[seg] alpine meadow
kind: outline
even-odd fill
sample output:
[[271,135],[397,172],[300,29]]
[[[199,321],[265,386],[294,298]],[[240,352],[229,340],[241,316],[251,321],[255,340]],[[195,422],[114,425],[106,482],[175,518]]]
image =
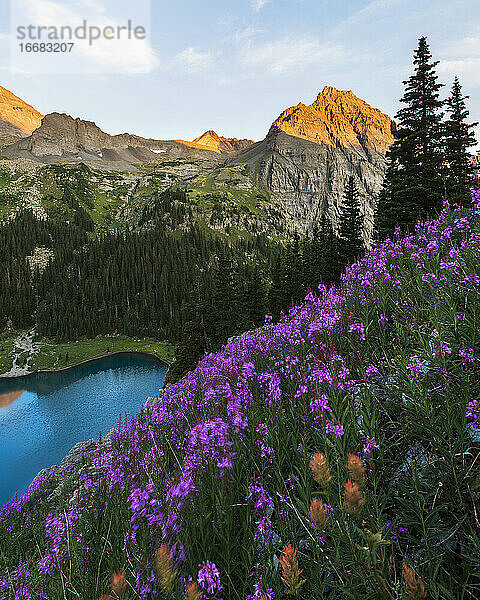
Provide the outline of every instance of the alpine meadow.
[[[27,489],[16,491],[0,510],[0,600],[283,600],[474,600],[480,598],[480,193],[474,122],[461,76],[443,86],[445,72],[423,35],[418,41],[395,119],[348,91],[325,85],[311,105],[301,102],[282,111],[261,141],[221,136],[211,129],[192,140],[159,140],[126,133],[110,135],[92,122],[54,111],[45,115],[0,86],[0,375],[0,457],[13,460],[2,444],[2,422],[21,401],[32,372],[63,370],[114,352],[150,353],[166,364],[167,373],[149,398],[139,398],[138,413],[110,423],[113,428],[86,442],[79,427],[77,445],[57,466],[46,464]],[[215,59],[192,48],[183,57],[193,70]],[[59,410],[39,381],[38,399],[53,421]],[[258,14],[268,2],[251,3]]]

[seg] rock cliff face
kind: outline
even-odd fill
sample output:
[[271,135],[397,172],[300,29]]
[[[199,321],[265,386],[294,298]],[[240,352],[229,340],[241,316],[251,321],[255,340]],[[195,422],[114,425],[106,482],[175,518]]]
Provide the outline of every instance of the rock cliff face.
[[93,122],[71,117],[66,114],[53,112],[44,117],[41,127],[32,133],[24,147],[36,156],[46,155],[57,156],[67,153],[75,153],[81,151],[97,153],[103,150],[111,150],[132,147],[146,147],[156,149],[159,144],[158,140],[148,139],[126,133],[112,136],[104,132]]
[[2,154],[9,157],[23,156],[44,162],[57,162],[61,159],[82,161],[93,166],[122,169],[140,162],[157,162],[163,159],[171,160],[191,156],[209,161],[218,162],[220,154],[235,152],[253,143],[249,140],[228,139],[219,136],[214,132],[207,132],[192,142],[185,142],[181,140],[171,140],[165,141],[142,137],[126,133],[115,135],[110,135],[104,132],[93,122],[71,117],[66,114],[53,112],[45,116],[41,122],[41,126],[24,139],[16,142]]
[[390,118],[379,110],[372,107],[349,91],[340,91],[333,87],[325,86],[323,90],[319,93],[315,102],[308,106],[301,103],[284,111],[272,125],[290,135],[318,143],[338,147],[354,148],[368,155],[369,152],[385,153],[393,141],[394,124]]
[[373,213],[373,203],[381,188],[386,166],[385,153],[392,142],[395,125],[389,117],[358,98],[351,92],[339,91],[331,87],[325,87],[311,106],[299,104],[284,111],[272,125],[266,138],[262,141],[239,153],[233,160],[237,162],[247,162],[254,172],[257,185],[271,193],[276,202],[281,205],[292,228],[305,232],[326,212],[336,227],[347,177],[354,175],[366,224],[365,238],[370,236]]
[[11,144],[17,140],[21,138],[25,137],[25,133],[18,127],[7,121],[0,119],[0,146]]
[[16,96],[4,87],[0,86],[0,120],[10,123],[21,130],[26,135],[30,135],[32,131],[39,127],[43,116],[31,106]]

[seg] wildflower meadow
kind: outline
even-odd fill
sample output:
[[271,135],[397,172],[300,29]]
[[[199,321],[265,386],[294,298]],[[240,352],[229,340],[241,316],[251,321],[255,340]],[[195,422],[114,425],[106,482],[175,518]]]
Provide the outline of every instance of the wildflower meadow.
[[456,208],[446,205],[436,219],[418,224],[413,234],[384,242],[346,270],[338,287],[318,288],[276,323],[267,317],[263,328],[246,333],[202,360],[194,371],[163,391],[132,420],[123,424],[100,448],[63,473],[38,480],[26,494],[7,503],[0,513],[0,599],[4,600],[91,600],[148,598],[224,600],[337,599],[413,599],[464,600],[480,598],[480,301],[480,193],[475,192],[470,207]]

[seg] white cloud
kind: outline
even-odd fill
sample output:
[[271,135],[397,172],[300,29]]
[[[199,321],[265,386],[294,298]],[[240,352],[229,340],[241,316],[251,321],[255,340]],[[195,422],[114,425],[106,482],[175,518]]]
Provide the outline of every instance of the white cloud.
[[446,87],[451,87],[451,84],[455,75],[458,75],[461,84],[468,83],[469,87],[480,86],[480,56],[479,58],[475,58],[459,60],[453,60],[441,61],[437,68],[440,74],[444,75],[444,77],[449,76],[452,81],[448,82]]
[[251,4],[253,9],[258,12],[260,10],[268,3],[272,1],[273,0],[251,0]]
[[[87,71],[112,72],[119,72],[125,74],[149,73],[157,67],[159,62],[154,50],[146,39],[128,39],[124,35],[119,39],[98,39],[89,44],[88,40],[75,39],[75,57]],[[16,0],[18,7],[25,19],[22,24],[28,23],[39,26],[54,27],[69,26],[73,28],[82,25],[85,19],[89,25],[94,25],[102,29],[107,26],[117,27],[125,25],[127,19],[123,22],[118,22],[108,16],[108,11],[102,2],[95,0],[83,0],[73,5],[67,6],[55,0]],[[147,26],[148,22],[140,25]]]
[[0,33],[0,48],[8,48],[11,42],[11,36],[10,34]]
[[174,57],[174,63],[184,67],[185,70],[190,73],[195,73],[205,71],[212,65],[213,59],[213,54],[209,51],[203,51],[191,46],[186,48]]
[[331,65],[345,59],[345,53],[341,45],[333,42],[322,42],[316,38],[308,35],[300,36],[290,35],[273,41],[257,44],[249,39],[241,48],[239,56],[240,63],[245,67],[258,67],[273,73],[281,73],[306,66],[325,64]]
[[480,39],[477,35],[473,35],[465,37],[447,45],[440,51],[439,55],[446,58],[441,60],[437,68],[439,73],[448,76],[452,79],[457,74],[462,82],[468,83],[468,86],[480,86]]

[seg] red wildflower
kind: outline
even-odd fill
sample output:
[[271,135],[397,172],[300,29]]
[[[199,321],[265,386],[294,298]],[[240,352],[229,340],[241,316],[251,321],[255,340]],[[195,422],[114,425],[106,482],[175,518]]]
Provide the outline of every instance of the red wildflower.
[[317,531],[321,532],[324,528],[328,519],[328,510],[321,499],[312,498],[310,506],[310,517]]
[[328,465],[326,457],[322,453],[318,452],[314,454],[314,455],[310,463],[310,467],[313,473],[314,478],[317,483],[325,489],[328,485],[332,478]]
[[125,572],[120,571],[113,574],[111,580],[111,586],[112,590],[116,595],[120,597],[124,592],[126,590],[127,584],[125,580]]
[[360,457],[354,454],[348,454],[348,458],[347,467],[349,473],[349,477],[351,481],[357,484],[360,488],[364,486],[365,480],[365,474],[366,470]]
[[306,580],[300,580],[300,574],[304,571],[299,569],[297,557],[297,551],[289,544],[288,546],[284,546],[282,556],[279,560],[282,568],[282,580],[285,584],[287,588],[286,593],[289,595],[295,595],[296,597],[298,591],[305,581]]
[[203,597],[203,593],[197,582],[195,582],[187,584],[186,589],[186,599],[189,600],[199,600]]
[[358,515],[361,511],[365,502],[361,492],[357,483],[351,481],[347,481],[345,485],[344,492],[344,507],[346,511],[352,514]]
[[421,577],[417,576],[414,569],[408,567],[404,561],[403,568],[403,577],[406,584],[406,592],[409,599],[414,600],[425,600],[427,596]]
[[162,544],[157,550],[155,558],[155,571],[161,586],[164,590],[171,592],[176,575],[170,555],[170,550],[167,544]]

